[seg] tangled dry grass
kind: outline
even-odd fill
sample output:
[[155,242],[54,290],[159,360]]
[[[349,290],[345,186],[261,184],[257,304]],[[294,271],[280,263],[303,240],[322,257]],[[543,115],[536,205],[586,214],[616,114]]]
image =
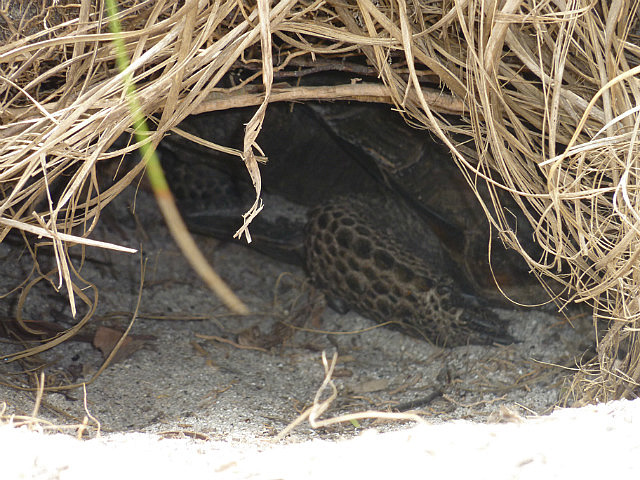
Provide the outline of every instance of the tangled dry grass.
[[[155,144],[189,114],[258,104],[241,150],[211,144],[243,158],[260,192],[256,139],[269,101],[321,99],[387,102],[395,106],[412,125],[433,131],[448,144],[471,186],[487,182],[496,208],[486,204],[486,214],[506,244],[520,251],[541,281],[552,279],[565,287],[557,302],[588,302],[609,327],[597,345],[597,355],[575,380],[580,399],[601,401],[633,395],[640,379],[640,343],[638,339],[640,226],[637,153],[640,48],[635,33],[638,1],[428,0],[283,0],[278,2],[223,0],[123,0],[119,4],[125,42],[143,110],[156,124],[148,141]],[[129,131],[131,121],[101,1],[8,0],[0,2],[0,120],[0,242],[12,228],[49,237],[57,254],[59,272],[37,273],[55,285],[55,276],[62,275],[69,293],[81,294],[81,278],[68,260],[68,246],[91,233],[103,208],[144,170],[144,161],[121,173],[113,185],[100,191],[97,168],[100,163],[119,158],[138,147],[133,141],[123,148],[109,150],[117,138]],[[372,69],[378,77],[374,81],[311,88],[273,82],[290,74],[347,63]],[[519,243],[499,205],[498,190],[510,191],[532,225],[545,254],[535,259]],[[242,230],[260,209],[257,199]]]

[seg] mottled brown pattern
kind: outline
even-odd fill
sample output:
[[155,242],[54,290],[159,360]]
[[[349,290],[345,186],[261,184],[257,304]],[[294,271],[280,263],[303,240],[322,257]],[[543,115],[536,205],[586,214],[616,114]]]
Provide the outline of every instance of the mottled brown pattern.
[[[411,334],[423,337],[440,346],[454,346],[469,343],[485,344],[512,340],[506,333],[506,326],[497,320],[490,321],[486,311],[473,296],[463,294],[446,269],[446,255],[436,236],[428,229],[420,228],[420,224],[410,211],[391,199],[343,198],[315,208],[310,212],[305,234],[306,266],[314,282],[331,296],[344,302],[350,307],[379,322],[393,322]],[[422,236],[422,241],[416,242],[405,233],[409,227]],[[412,248],[405,243],[414,243]]]

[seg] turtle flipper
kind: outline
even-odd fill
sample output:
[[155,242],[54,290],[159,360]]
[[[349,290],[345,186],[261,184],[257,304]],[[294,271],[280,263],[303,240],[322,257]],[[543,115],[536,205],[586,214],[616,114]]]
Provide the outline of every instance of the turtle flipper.
[[[446,254],[435,235],[409,214],[401,214],[406,210],[389,204],[390,199],[356,198],[340,198],[310,211],[305,240],[307,269],[315,283],[331,296],[340,298],[354,310],[381,323],[389,322],[416,336],[424,338],[438,345],[451,347],[470,343],[477,344],[510,343],[514,340],[507,332],[506,324],[500,320],[477,299],[463,292],[448,273]],[[405,245],[407,237],[418,234],[423,238],[418,246],[412,238],[413,250]]]

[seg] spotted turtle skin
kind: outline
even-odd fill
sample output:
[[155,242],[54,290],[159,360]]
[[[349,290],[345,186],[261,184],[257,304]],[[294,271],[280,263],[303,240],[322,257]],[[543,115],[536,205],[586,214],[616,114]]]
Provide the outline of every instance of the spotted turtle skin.
[[306,267],[313,281],[330,296],[339,299],[353,309],[378,322],[391,325],[441,346],[450,347],[468,344],[512,343],[513,339],[507,332],[506,325],[480,304],[477,298],[465,294],[448,273],[447,256],[438,239],[429,229],[418,227],[423,236],[419,246],[408,247],[405,241],[385,228],[385,224],[399,230],[406,228],[416,228],[415,219],[410,210],[403,210],[392,200],[341,197],[311,209],[305,231]]

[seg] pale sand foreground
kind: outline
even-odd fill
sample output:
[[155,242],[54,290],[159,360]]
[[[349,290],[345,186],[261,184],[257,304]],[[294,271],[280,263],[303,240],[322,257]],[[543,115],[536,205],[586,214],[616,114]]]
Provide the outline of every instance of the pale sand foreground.
[[637,434],[640,423],[640,401],[621,401],[595,406],[557,411],[549,416],[505,424],[475,424],[466,420],[437,425],[425,425],[389,433],[366,432],[357,438],[339,441],[318,440],[286,445],[273,445],[263,441],[248,443],[160,439],[152,434],[117,434],[82,442],[67,436],[43,434],[5,426],[0,428],[0,442],[2,454],[2,478],[64,479],[109,478],[195,478],[238,479],[415,478],[532,479],[567,478],[634,478],[639,472],[640,439]]

